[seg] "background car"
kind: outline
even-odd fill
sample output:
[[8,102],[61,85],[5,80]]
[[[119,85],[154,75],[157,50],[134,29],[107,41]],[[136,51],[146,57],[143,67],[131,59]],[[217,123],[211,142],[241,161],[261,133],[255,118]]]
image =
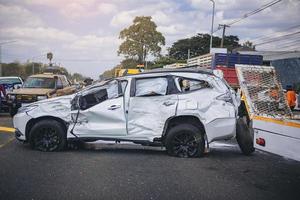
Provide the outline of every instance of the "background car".
[[7,99],[6,97],[7,93],[19,88],[22,87],[23,83],[23,81],[21,77],[8,76],[6,77],[0,77],[0,111],[8,112],[9,108],[7,103]]
[[8,100],[7,100],[9,107],[9,111],[11,116],[15,115],[20,107],[33,102],[46,99],[53,97],[71,94],[76,91],[76,87],[70,84],[65,75],[62,75],[50,73],[43,73],[45,74],[40,74],[29,76],[24,83],[22,88],[15,89],[7,93]]

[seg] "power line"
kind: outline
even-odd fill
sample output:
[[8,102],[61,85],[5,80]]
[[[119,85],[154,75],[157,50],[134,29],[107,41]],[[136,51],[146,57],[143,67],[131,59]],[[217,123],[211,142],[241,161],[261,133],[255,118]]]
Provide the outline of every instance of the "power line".
[[249,17],[262,11],[269,7],[270,7],[282,1],[283,0],[275,0],[273,1],[268,3],[257,9],[243,15],[243,17],[241,17],[241,18],[234,21],[228,24],[226,24],[230,26],[241,21]]
[[[283,42],[279,41],[279,44],[276,44],[276,47],[282,48],[287,47],[291,47],[296,46],[300,47],[299,46],[300,39],[298,37],[298,40],[289,41],[285,41]],[[297,39],[296,37],[295,39]],[[269,45],[268,43],[267,45]]]
[[255,44],[255,46],[257,46],[270,43],[275,42],[277,42],[281,40],[287,39],[289,38],[285,38],[293,35],[296,35],[300,33],[300,31],[298,31],[293,33],[292,33],[281,36],[275,37],[271,39],[273,40],[270,40],[263,42]]
[[282,34],[287,31],[297,28],[298,28],[300,27],[300,23],[299,25],[295,25],[291,27],[278,31],[271,33],[267,35],[257,37],[253,39],[251,39],[251,42],[262,40],[270,38],[269,36],[273,36],[273,38],[275,34],[276,35],[280,36],[280,34]]
[[[266,4],[265,4],[259,8],[256,9],[248,13],[244,14],[241,18],[237,19],[230,23],[229,23],[225,25],[232,26],[234,24],[235,24],[245,19],[262,11],[269,7],[270,7],[282,1],[283,0],[275,0],[270,2]],[[212,33],[214,33],[220,30],[222,28],[218,27],[218,29],[217,29]]]

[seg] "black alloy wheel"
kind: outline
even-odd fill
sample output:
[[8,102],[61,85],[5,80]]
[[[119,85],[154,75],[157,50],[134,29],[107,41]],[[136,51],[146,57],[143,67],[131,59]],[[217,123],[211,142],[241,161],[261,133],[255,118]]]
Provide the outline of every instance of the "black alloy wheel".
[[40,129],[38,134],[35,136],[34,141],[35,148],[41,151],[53,151],[58,148],[58,147],[60,143],[59,137],[56,130],[52,128],[48,127],[50,128],[44,128]]
[[55,120],[50,119],[48,120],[43,120],[36,123],[33,127],[30,132],[30,143],[32,147],[33,148],[41,151],[48,152],[61,150],[65,147],[66,143],[66,130],[63,126],[62,124]]
[[196,127],[192,125],[186,124],[181,124],[171,128],[167,135],[166,140],[166,147],[169,154],[175,156],[183,158],[194,157],[198,157],[203,156],[205,147],[205,143],[202,131]]
[[176,156],[177,155],[179,157],[185,157],[183,158],[192,157],[196,153],[198,148],[197,139],[192,135],[188,133],[184,133],[183,131],[183,133],[176,135],[172,141],[172,150]]

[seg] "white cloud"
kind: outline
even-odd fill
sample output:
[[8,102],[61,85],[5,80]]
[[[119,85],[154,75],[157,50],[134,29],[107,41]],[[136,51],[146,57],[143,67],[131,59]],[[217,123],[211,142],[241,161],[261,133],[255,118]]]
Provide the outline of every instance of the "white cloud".
[[[117,56],[117,50],[120,43],[118,39],[119,32],[124,28],[130,25],[136,16],[152,16],[153,21],[157,24],[159,30],[165,36],[167,45],[162,49],[165,54],[167,48],[176,40],[193,36],[199,33],[210,33],[212,4],[209,0],[187,0],[183,1],[165,0],[94,0],[27,0],[23,3],[16,0],[0,3],[0,40],[15,39],[19,42],[5,47],[5,53],[18,54],[23,55],[24,59],[44,51],[53,51],[59,62],[65,62],[67,68],[73,72],[80,72],[87,75],[94,76],[118,63],[121,58]],[[248,40],[268,34],[276,35],[276,31],[298,24],[300,20],[299,12],[300,8],[299,0],[285,0],[226,29],[226,34],[238,35],[242,41]],[[215,28],[220,24],[228,23],[257,8],[271,0],[216,0]],[[93,60],[90,62],[65,61],[74,59],[80,59]],[[220,30],[215,35],[221,35]]]
[[43,25],[43,23],[41,19],[28,10],[19,6],[9,5],[4,5],[0,4],[0,25],[2,28],[6,26],[20,26],[31,27],[35,27]]
[[118,10],[116,5],[108,3],[100,3],[97,7],[97,11],[101,13],[101,14],[105,14],[106,15],[116,13]]
[[126,12],[121,12],[113,17],[110,23],[110,25],[111,25],[115,27],[119,27],[124,26],[130,24],[133,20],[135,15],[135,11],[128,11]]

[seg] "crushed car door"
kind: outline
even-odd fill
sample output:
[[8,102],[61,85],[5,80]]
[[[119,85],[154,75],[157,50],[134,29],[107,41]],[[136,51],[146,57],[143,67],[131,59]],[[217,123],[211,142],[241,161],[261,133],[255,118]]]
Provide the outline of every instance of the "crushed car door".
[[[73,133],[80,137],[104,137],[123,136],[127,134],[126,127],[126,123],[124,109],[123,97],[122,93],[121,84],[116,79],[105,84],[104,86],[96,88],[92,88],[83,94],[80,100],[80,110],[77,118],[77,122],[74,128]],[[73,120],[75,113],[73,113]]]
[[138,138],[138,137],[142,138],[149,137],[147,138],[161,137],[164,127],[166,120],[176,114],[176,109],[178,101],[177,93],[174,82],[173,77],[158,77],[140,78],[132,79],[131,86],[129,106],[128,113],[128,134]]

